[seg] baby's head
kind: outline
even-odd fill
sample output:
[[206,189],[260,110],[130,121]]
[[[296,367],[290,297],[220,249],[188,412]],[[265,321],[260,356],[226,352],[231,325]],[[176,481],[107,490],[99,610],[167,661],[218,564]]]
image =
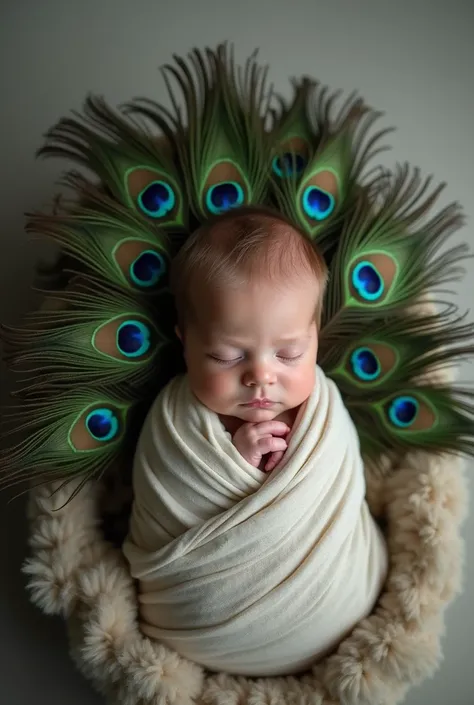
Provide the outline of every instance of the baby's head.
[[320,317],[327,276],[326,263],[309,240],[280,216],[266,209],[246,207],[229,213],[204,225],[186,241],[174,261],[171,274],[171,286],[175,299],[178,316],[178,334],[182,341],[191,388],[198,399],[216,413],[252,422],[271,420],[285,411],[300,406],[309,396],[314,386]]

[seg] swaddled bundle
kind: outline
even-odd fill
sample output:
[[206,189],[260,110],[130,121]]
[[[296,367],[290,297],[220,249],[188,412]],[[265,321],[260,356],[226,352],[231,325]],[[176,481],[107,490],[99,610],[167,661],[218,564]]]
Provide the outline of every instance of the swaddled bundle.
[[238,452],[216,414],[200,403],[191,390],[186,376],[176,378],[160,394],[149,412],[137,449],[134,471],[134,501],[129,536],[123,548],[134,577],[139,580],[139,600],[142,631],[209,669],[258,676],[287,674],[303,670],[331,649],[365,616],[371,612],[383,585],[387,568],[386,546],[365,502],[365,483],[357,433],[334,383],[318,367],[315,388],[297,416],[283,460],[270,475],[250,465]]

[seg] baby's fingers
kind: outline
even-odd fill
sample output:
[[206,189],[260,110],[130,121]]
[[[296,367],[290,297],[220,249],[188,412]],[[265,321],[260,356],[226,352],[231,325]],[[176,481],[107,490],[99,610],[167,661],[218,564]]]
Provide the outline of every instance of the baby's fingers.
[[265,472],[271,472],[278,464],[283,457],[284,455],[284,451],[279,451],[271,454],[269,459],[267,461],[264,468]]
[[287,448],[287,444],[285,440],[281,438],[275,437],[269,437],[258,440],[258,449],[262,456],[269,453],[280,452],[284,452]]
[[274,421],[264,421],[254,425],[254,430],[258,435],[260,437],[268,435],[277,436],[283,436],[289,433],[290,427],[286,424],[282,422],[272,420]]

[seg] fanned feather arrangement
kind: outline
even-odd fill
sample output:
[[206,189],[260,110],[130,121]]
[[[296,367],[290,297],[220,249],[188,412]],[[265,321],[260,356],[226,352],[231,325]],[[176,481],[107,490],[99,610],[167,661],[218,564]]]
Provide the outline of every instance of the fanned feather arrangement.
[[174,309],[168,289],[169,264],[182,242],[199,224],[230,209],[251,204],[272,207],[294,222],[327,257],[330,273],[320,337],[320,365],[338,385],[359,432],[362,450],[367,458],[388,450],[402,453],[409,449],[474,454],[474,391],[427,382],[426,373],[474,356],[474,329],[451,303],[439,302],[439,312],[422,318],[412,308],[424,295],[459,277],[468,250],[464,244],[445,248],[451,236],[464,222],[457,203],[431,214],[442,187],[429,193],[431,179],[422,179],[418,170],[399,165],[392,174],[373,165],[389,129],[370,132],[380,115],[354,95],[336,112],[337,95],[309,77],[293,83],[293,99],[288,102],[274,95],[254,54],[243,67],[236,67],[232,51],[223,44],[215,50],[192,51],[186,61],[179,57],[162,69],[172,108],[139,98],[115,112],[101,98],[87,97],[83,113],[64,118],[48,132],[40,155],[67,158],[93,175],[71,170],[62,181],[75,192],[75,199],[52,212],[29,214],[27,232],[53,240],[60,248],[57,272],[65,287],[44,291],[49,305],[27,316],[21,327],[2,327],[5,359],[20,376],[19,403],[10,420],[24,440],[2,454],[0,486],[81,476],[85,482],[100,475],[133,452],[141,421],[156,393],[184,364],[173,335]]

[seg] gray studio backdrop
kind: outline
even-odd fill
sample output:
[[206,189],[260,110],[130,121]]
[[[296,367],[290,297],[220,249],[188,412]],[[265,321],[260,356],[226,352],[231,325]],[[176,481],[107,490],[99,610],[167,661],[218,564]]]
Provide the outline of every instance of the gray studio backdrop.
[[[33,156],[45,130],[72,108],[79,108],[87,92],[101,93],[114,105],[140,95],[166,100],[165,91],[156,67],[178,54],[226,39],[234,42],[240,60],[259,47],[261,60],[270,63],[270,77],[280,91],[288,91],[288,77],[308,73],[347,93],[357,89],[374,106],[386,112],[385,124],[395,124],[398,129],[391,139],[394,150],[382,156],[386,165],[407,159],[448,183],[442,202],[458,198],[465,207],[469,222],[459,236],[474,245],[474,138],[473,134],[474,0],[391,0],[334,0],[330,2],[319,0],[168,0],[69,0],[4,0],[0,5],[0,162],[2,171],[0,194],[0,319],[11,324],[37,302],[29,289],[37,247],[28,245],[23,229],[23,212],[48,204],[55,191],[55,182],[65,165],[59,162],[36,162]],[[26,547],[22,501],[7,505],[2,496],[0,510],[1,561],[0,566],[0,705],[49,705],[52,701],[78,705],[101,703],[69,661],[61,622],[41,616],[28,602],[20,569]],[[408,705],[473,705],[474,697],[474,513],[463,529],[468,540],[464,594],[449,610],[444,645],[445,661],[436,678],[409,694]],[[473,305],[474,262],[467,262],[468,275],[458,290],[462,309]],[[10,382],[2,366],[0,388],[5,399]],[[464,380],[473,382],[474,367],[467,365],[461,370]]]

